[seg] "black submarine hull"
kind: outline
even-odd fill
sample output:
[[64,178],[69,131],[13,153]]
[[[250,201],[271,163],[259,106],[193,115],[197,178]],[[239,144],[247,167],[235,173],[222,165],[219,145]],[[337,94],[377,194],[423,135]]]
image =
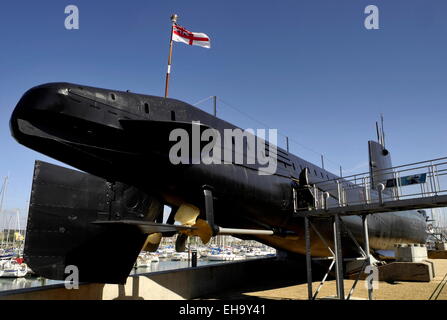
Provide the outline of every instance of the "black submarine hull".
[[[237,129],[234,125],[178,100],[89,87],[65,83],[54,83],[36,87],[28,91],[19,102],[12,115],[10,123],[12,134],[19,143],[78,169],[111,185],[124,185],[128,188],[135,188],[141,195],[150,195],[153,202],[169,205],[175,209],[185,203],[191,204],[200,209],[200,217],[205,219],[205,206],[202,189],[204,185],[213,187],[215,223],[223,227],[285,230],[288,234],[250,237],[281,250],[301,254],[305,254],[304,221],[293,214],[292,191],[293,181],[299,178],[300,169],[308,168],[311,173],[310,183],[337,178],[332,173],[278,148],[278,164],[276,172],[271,175],[259,175],[257,165],[231,164],[171,164],[168,156],[170,147],[169,134],[173,129],[195,121],[221,132],[225,129]],[[370,247],[374,251],[391,249],[395,243],[424,243],[426,238],[426,218],[415,210],[372,215],[369,220]],[[145,237],[138,229],[127,228],[124,232],[133,249],[122,249],[116,241],[112,246],[118,247],[127,267],[116,267],[124,272],[112,271],[106,278],[91,274],[84,281],[120,282],[131,267],[130,261],[136,257]],[[104,220],[122,219],[126,214],[134,219],[158,220],[158,216],[135,213],[125,205],[126,199],[118,197],[120,204],[119,209],[107,208],[100,211]],[[27,234],[25,251],[43,247],[50,248],[46,251],[49,256],[52,249],[67,253],[57,248],[62,244],[48,240],[41,234],[39,242]],[[345,224],[362,243],[362,225],[360,217],[343,217]],[[317,256],[326,256],[330,253],[316,234],[312,234],[312,255]],[[105,246],[111,233],[106,230],[103,237],[81,237],[82,247],[85,251],[89,243],[96,242],[99,247]],[[328,242],[332,243],[332,226],[326,219],[315,222]],[[343,234],[343,249],[346,255],[358,255],[357,249],[347,235]],[[61,278],[62,262],[58,272],[46,269],[45,275],[50,278]],[[84,221],[84,228],[89,229],[91,223],[100,213],[91,211],[91,218]],[[65,220],[59,220],[60,227],[69,230],[70,226]],[[81,265],[88,265],[78,254],[70,264],[82,259]],[[38,220],[39,211],[31,210],[32,218]],[[32,254],[27,258],[34,271]],[[58,216],[55,211],[45,218]],[[45,201],[58,203],[56,198]]]

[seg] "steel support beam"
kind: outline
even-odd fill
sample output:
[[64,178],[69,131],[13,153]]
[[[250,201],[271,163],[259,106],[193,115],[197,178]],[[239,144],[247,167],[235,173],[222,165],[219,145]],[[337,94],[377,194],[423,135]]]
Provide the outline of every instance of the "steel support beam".
[[312,269],[311,262],[312,264],[311,250],[310,229],[310,222],[308,217],[304,217],[305,227],[305,233],[306,255],[307,274],[308,292],[308,298],[310,301],[313,297],[312,278]]
[[343,261],[341,242],[340,225],[340,218],[337,213],[333,218],[333,225],[335,253],[336,269],[336,283],[337,295],[340,300],[344,300],[345,298],[344,288]]
[[[370,266],[371,265],[370,252],[369,242],[368,221],[368,217],[369,216],[366,215],[362,216],[363,233],[364,241],[364,250],[366,255],[366,259],[365,262],[366,266]],[[368,296],[369,300],[373,300],[373,289],[372,285],[368,285]]]

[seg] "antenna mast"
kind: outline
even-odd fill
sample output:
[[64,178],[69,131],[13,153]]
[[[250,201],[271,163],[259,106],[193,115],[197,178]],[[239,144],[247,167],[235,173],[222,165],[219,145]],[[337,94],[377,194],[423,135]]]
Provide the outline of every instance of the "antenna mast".
[[381,143],[381,141],[379,129],[378,123],[376,120],[376,125],[377,141],[379,143]]

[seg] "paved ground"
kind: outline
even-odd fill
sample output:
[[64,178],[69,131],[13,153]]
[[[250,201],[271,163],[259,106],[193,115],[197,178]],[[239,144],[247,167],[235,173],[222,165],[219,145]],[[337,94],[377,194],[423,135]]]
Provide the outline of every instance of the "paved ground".
[[[395,282],[393,283],[379,282],[379,287],[374,292],[374,299],[381,300],[447,300],[447,260],[436,259],[434,260],[436,276],[434,280],[429,283],[417,282]],[[246,288],[222,293],[208,297],[203,297],[206,299],[269,299],[292,300],[302,300],[307,299],[307,283],[301,280],[297,283],[273,283],[265,282],[254,287]],[[335,280],[330,280],[325,283],[318,296],[323,297],[334,296],[336,292]],[[353,296],[356,298],[367,299],[367,292],[363,281],[359,281]],[[355,280],[345,280],[345,290],[346,296]],[[319,283],[314,281],[313,285],[315,290]],[[268,274],[265,278],[268,279]]]

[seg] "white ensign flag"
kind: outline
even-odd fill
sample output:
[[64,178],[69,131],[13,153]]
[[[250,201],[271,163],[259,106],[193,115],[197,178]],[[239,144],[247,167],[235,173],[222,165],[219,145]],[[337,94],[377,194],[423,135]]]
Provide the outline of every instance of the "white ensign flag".
[[208,36],[206,34],[202,33],[191,32],[182,27],[178,25],[174,25],[173,28],[172,40],[178,42],[182,42],[189,45],[194,45],[209,48],[211,47],[210,40]]

